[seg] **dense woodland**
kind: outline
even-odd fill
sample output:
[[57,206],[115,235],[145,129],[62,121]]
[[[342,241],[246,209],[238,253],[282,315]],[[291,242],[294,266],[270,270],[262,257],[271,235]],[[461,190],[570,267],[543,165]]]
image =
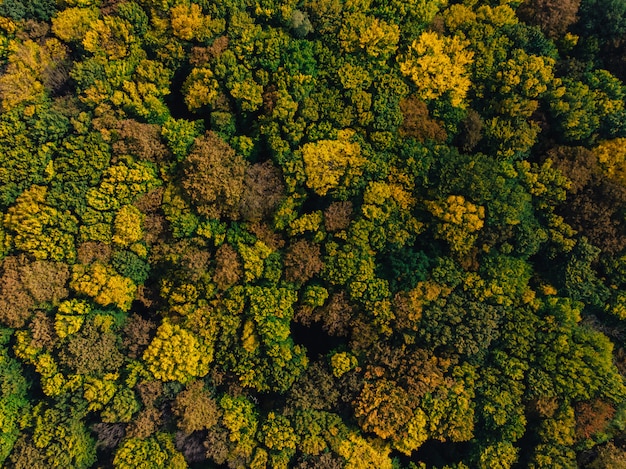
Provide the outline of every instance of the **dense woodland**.
[[233,468],[362,469],[457,468],[626,468],[626,1],[614,0],[4,0],[0,1],[0,465],[9,468]]

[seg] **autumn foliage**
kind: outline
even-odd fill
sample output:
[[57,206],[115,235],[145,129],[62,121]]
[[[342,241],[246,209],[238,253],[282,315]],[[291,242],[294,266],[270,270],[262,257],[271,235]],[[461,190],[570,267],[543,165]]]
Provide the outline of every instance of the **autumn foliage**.
[[98,468],[403,469],[626,468],[626,72],[626,3],[622,0],[257,0],[0,0],[0,466],[9,468],[80,469]]

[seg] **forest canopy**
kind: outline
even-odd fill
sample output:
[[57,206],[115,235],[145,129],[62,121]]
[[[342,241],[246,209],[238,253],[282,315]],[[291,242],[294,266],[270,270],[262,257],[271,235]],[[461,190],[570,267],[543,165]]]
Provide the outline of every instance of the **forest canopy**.
[[611,0],[0,0],[0,466],[15,468],[185,468],[318,469],[621,468],[626,459],[626,1]]

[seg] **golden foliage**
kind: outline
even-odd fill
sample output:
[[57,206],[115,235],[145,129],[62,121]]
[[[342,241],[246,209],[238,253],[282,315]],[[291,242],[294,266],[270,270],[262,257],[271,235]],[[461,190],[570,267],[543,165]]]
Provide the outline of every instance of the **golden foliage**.
[[593,153],[595,154],[602,169],[606,175],[623,185],[626,186],[626,138],[616,138],[616,139],[600,142],[597,147],[593,149]]
[[46,203],[47,187],[34,185],[18,197],[14,206],[10,207],[4,217],[4,225],[11,237],[13,245],[18,249],[31,254],[37,259],[73,262],[76,256],[74,235],[77,230],[77,219],[68,211],[62,212]]
[[114,305],[118,308],[124,311],[128,311],[135,296],[136,286],[131,280],[118,274],[110,267],[103,265],[101,262],[97,261],[92,264],[87,266],[83,265],[78,265],[74,266],[70,287],[78,293],[91,297],[97,303],[103,306]]
[[114,234],[112,239],[114,243],[121,245],[119,246],[127,247],[139,241],[143,238],[142,221],[142,213],[134,205],[125,205],[117,212],[114,221]]
[[476,205],[468,201],[462,196],[449,195],[444,201],[438,201],[426,202],[426,205],[430,212],[439,220],[436,227],[436,235],[449,243],[451,250],[460,254],[468,253],[477,237],[477,232],[483,227],[485,215],[484,207]]
[[473,63],[473,52],[465,49],[470,43],[462,40],[455,36],[451,38],[427,31],[412,43],[405,55],[399,57],[400,70],[405,76],[409,76],[418,89],[418,93],[423,100],[434,100],[449,92],[451,104],[457,107],[462,106],[466,95],[471,85],[467,68]]
[[361,175],[365,160],[360,154],[361,150],[359,143],[349,141],[352,133],[348,131],[340,131],[337,140],[320,140],[316,142],[305,144],[300,150],[305,165],[306,185],[318,194],[323,196],[340,185],[347,185]]
[[178,325],[172,323],[166,318],[157,330],[156,335],[144,353],[143,358],[146,362],[151,373],[158,379],[162,381],[177,381],[185,383],[195,377],[202,377],[209,372],[208,366],[212,360],[213,354],[211,349],[205,346],[194,334]]

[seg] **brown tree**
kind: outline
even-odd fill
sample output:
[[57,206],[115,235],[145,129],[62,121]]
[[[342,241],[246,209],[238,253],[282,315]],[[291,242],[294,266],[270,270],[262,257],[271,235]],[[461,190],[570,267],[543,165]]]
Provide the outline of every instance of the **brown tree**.
[[226,243],[218,248],[215,258],[216,265],[213,277],[213,279],[216,284],[221,290],[225,290],[239,281],[243,273],[242,263],[237,252],[233,247]]
[[401,136],[414,138],[420,142],[431,140],[442,142],[446,140],[447,134],[439,122],[429,117],[429,112],[425,102],[416,97],[415,96],[403,99],[400,103],[400,107],[403,117],[403,122],[399,130]]
[[589,465],[583,466],[589,469],[626,469],[626,451],[621,447],[616,446],[613,442],[609,442],[597,450],[597,457]]
[[593,245],[609,253],[617,253],[626,247],[626,226],[620,214],[622,209],[626,204],[626,188],[614,182],[604,175],[600,169],[595,155],[585,148],[579,147],[558,147],[548,153],[547,157],[551,159],[556,167],[572,182],[567,199],[558,212],[572,228],[585,235]]
[[141,123],[131,119],[127,119],[119,123],[119,127],[117,133],[118,140],[113,144],[113,150],[115,155],[132,155],[144,160],[155,162],[155,163],[164,161],[170,153],[161,140],[161,126],[154,124],[149,124]]
[[284,260],[285,272],[285,277],[287,281],[294,282],[303,283],[309,280],[314,276],[321,271],[324,265],[321,259],[320,245],[301,239],[290,245],[287,249]]
[[243,158],[214,132],[207,132],[204,136],[196,139],[191,152],[184,163],[182,186],[186,194],[201,215],[213,218],[228,217],[237,220],[239,213],[239,206],[244,187],[244,180],[246,169],[246,163]]
[[157,431],[161,423],[161,411],[153,407],[149,407],[142,410],[133,420],[127,428],[127,436],[130,438],[136,438],[145,439]]
[[178,394],[173,406],[173,411],[178,419],[178,426],[184,433],[188,435],[195,431],[208,429],[217,424],[220,416],[220,411],[216,402],[205,387],[203,381],[196,381],[188,386],[186,390]]
[[336,336],[347,336],[351,330],[354,308],[351,304],[345,291],[332,294],[326,305],[320,308],[315,308],[304,306],[297,310],[295,316],[295,320],[305,325],[309,325],[315,322],[321,322],[323,329],[331,335]]
[[124,357],[117,347],[117,336],[111,332],[103,332],[91,323],[84,324],[80,331],[75,334],[71,335],[67,344],[59,353],[59,360],[61,364],[69,368],[75,373],[83,375],[90,374],[100,374],[117,372],[124,362]]
[[284,186],[280,170],[269,161],[258,163],[248,167],[246,173],[244,181],[244,191],[242,195],[240,211],[244,220],[253,221],[259,221],[272,215],[274,210],[284,196]]
[[461,122],[461,131],[457,139],[457,143],[463,152],[471,152],[478,144],[482,137],[483,122],[479,113],[472,109],[468,111],[467,117]]
[[55,332],[53,319],[41,311],[37,311],[34,315],[29,326],[32,336],[32,340],[31,345],[36,348],[50,348],[54,345],[58,338]]
[[126,321],[123,330],[124,338],[122,344],[126,349],[129,357],[135,359],[140,358],[152,339],[156,330],[157,325],[153,322],[142,318],[138,315],[133,313]]
[[164,242],[164,238],[167,230],[167,221],[161,211],[161,205],[163,197],[163,187],[159,187],[139,197],[134,204],[144,215],[143,221],[144,239],[148,245]]
[[349,201],[345,201],[341,202],[332,202],[324,212],[324,223],[327,231],[332,232],[347,229],[351,220],[353,209],[352,203]]
[[340,395],[334,378],[331,372],[324,363],[314,362],[299,378],[294,384],[290,390],[287,401],[287,404],[290,409],[308,409],[332,411],[339,401]]
[[591,437],[597,433],[605,431],[616,411],[615,407],[611,403],[598,399],[597,400],[581,402],[577,403],[575,407],[576,425],[576,435],[578,439],[586,439]]
[[527,0],[522,3],[517,11],[519,17],[524,21],[530,24],[539,26],[546,35],[552,38],[556,38],[563,35],[572,24],[576,22],[577,18],[577,14],[580,6],[580,0]]
[[80,264],[89,264],[95,261],[99,261],[103,263],[108,263],[111,255],[111,245],[100,242],[88,241],[79,245],[77,249],[77,259]]
[[571,182],[569,192],[576,194],[589,185],[597,185],[601,178],[601,173],[597,158],[593,152],[583,147],[576,147],[560,146],[550,150],[545,157],[552,160],[554,167],[560,170]]
[[29,261],[26,256],[11,256],[4,259],[1,266],[0,283],[0,321],[10,327],[17,328],[23,327],[30,316],[33,309],[38,305],[46,303],[56,304],[68,295],[66,285],[69,278],[69,269],[67,265],[62,263],[46,261]]

